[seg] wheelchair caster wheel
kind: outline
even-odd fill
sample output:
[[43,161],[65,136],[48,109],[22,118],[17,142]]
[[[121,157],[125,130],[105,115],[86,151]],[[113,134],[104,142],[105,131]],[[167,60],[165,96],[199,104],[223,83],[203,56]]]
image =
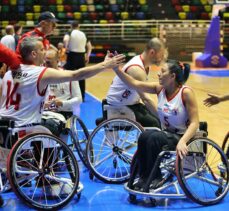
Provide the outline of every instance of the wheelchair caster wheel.
[[92,172],[90,170],[89,172],[89,176],[90,180],[93,180],[94,178],[94,176]]
[[4,201],[1,195],[0,198],[0,206],[1,208],[4,204]]
[[129,199],[130,203],[135,204],[137,203],[136,195],[130,194],[129,195]]
[[155,207],[157,206],[157,202],[156,199],[152,198],[150,198],[151,205]]

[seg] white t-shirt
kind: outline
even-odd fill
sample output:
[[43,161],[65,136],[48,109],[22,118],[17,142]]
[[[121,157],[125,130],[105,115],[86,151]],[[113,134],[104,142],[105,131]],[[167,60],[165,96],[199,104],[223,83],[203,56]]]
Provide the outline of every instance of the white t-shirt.
[[87,39],[85,33],[77,29],[75,29],[69,34],[71,35],[66,35],[64,36],[69,36],[69,40],[68,49],[70,52],[85,53],[86,51],[86,47]]
[[15,44],[16,46],[15,41],[15,39],[13,35],[4,35],[6,36],[2,37],[1,42],[2,44],[11,49],[12,49],[14,52],[16,48]]
[[19,70],[12,72],[11,70],[7,71],[3,78],[2,85],[2,96],[0,108],[0,116],[10,118],[14,120],[17,127],[19,126],[26,125],[34,123],[40,123],[43,110],[44,101],[46,93],[46,89],[44,90],[38,90],[40,80],[42,76],[46,69],[47,68],[31,65],[27,65],[21,64]]
[[[115,105],[113,106],[118,106],[133,105],[139,103],[140,99],[140,97],[138,93],[133,89],[129,87],[117,76],[115,76],[109,89],[106,97],[108,104]],[[143,59],[142,61],[141,55],[136,55],[138,56],[133,57],[129,62],[125,64],[122,70],[125,72],[131,67],[133,66],[137,66],[143,69],[138,71],[145,71],[146,73],[146,79],[144,80],[147,80],[147,77],[148,73],[144,66]]]
[[189,87],[183,86],[182,86],[176,95],[170,99],[169,100],[166,96],[165,90],[164,88],[159,92],[158,97],[158,113],[162,127],[163,130],[167,130],[178,134],[184,134],[187,128],[189,123],[188,114],[184,104],[182,96],[183,94],[183,90]]

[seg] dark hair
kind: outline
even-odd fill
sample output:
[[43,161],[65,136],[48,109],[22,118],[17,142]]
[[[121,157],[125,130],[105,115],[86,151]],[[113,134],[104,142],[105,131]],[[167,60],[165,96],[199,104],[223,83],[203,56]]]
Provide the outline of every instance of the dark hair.
[[184,63],[174,60],[167,60],[167,62],[170,73],[175,73],[176,77],[176,82],[181,85],[182,84],[184,84],[187,80],[189,76],[190,70],[190,65],[186,63]]
[[71,23],[72,28],[77,28],[79,26],[79,22],[75,20]]
[[20,29],[23,27],[19,24],[16,24],[14,25],[14,29],[15,35],[19,30]]

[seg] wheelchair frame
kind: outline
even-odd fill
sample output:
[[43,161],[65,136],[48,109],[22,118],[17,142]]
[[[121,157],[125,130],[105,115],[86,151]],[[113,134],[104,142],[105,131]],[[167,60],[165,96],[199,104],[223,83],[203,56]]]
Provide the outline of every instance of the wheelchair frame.
[[[207,146],[210,145],[212,151],[218,152],[221,157],[217,166],[218,168],[214,167],[214,172],[207,161],[196,162],[195,158],[202,154],[199,152],[189,152],[189,155],[193,155],[194,165],[197,169],[193,169],[193,172],[187,173],[191,170],[186,167],[185,170],[184,160],[182,161],[175,151],[162,151],[157,158],[155,166],[160,164],[160,168],[164,174],[163,179],[165,183],[161,186],[155,189],[150,189],[151,181],[150,177],[153,178],[153,174],[155,174],[156,166],[152,170],[149,178],[144,186],[142,190],[135,190],[134,186],[138,181],[138,175],[137,164],[136,159],[133,159],[132,166],[131,176],[129,182],[124,184],[124,188],[129,194],[129,199],[131,203],[137,203],[137,196],[150,198],[153,205],[156,205],[156,201],[155,198],[184,198],[188,197],[195,202],[204,205],[210,205],[215,204],[221,201],[226,195],[229,189],[229,166],[228,161],[224,153],[220,147],[208,138],[204,137],[196,137],[190,141],[189,146],[189,150],[193,143],[194,145],[194,149],[196,144],[203,143],[203,147],[206,143],[206,148],[204,147],[200,150],[203,151],[203,155],[207,155]],[[189,182],[192,181],[192,177],[195,179],[199,178],[205,186],[205,182],[210,184],[210,190],[207,194],[211,193],[210,199],[198,195],[198,193],[191,189]],[[167,189],[171,191],[171,187],[174,190],[170,193],[166,193]],[[173,179],[176,175],[177,179]],[[200,187],[202,185],[198,183]],[[204,185],[203,189],[206,188]],[[161,159],[163,161],[161,164]],[[204,177],[206,173],[206,178]],[[188,166],[191,168],[191,165]]]

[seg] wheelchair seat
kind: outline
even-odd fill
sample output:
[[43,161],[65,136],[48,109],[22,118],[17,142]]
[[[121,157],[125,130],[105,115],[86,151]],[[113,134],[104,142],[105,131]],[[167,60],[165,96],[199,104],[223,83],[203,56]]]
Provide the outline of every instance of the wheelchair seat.
[[97,119],[96,118],[96,123],[97,127],[102,121],[109,119],[116,118],[127,118],[134,121],[136,120],[134,112],[127,106],[115,106],[108,104],[106,99],[103,99],[102,102],[102,112],[103,116]]

